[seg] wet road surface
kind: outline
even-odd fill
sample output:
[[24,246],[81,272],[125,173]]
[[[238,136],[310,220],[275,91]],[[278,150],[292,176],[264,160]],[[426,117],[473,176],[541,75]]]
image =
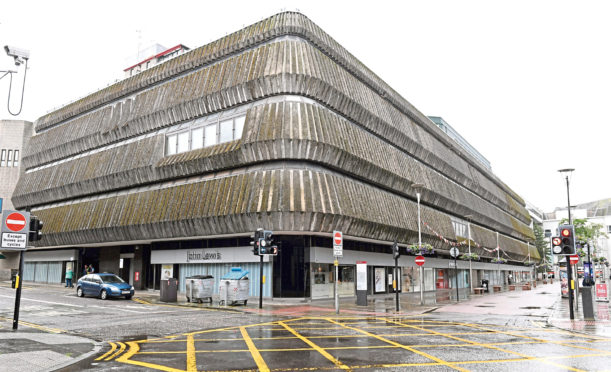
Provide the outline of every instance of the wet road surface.
[[383,317],[375,316],[359,317],[306,317],[240,326],[211,329],[159,338],[134,340],[110,345],[92,367],[104,369],[115,368],[129,370],[202,371],[245,371],[249,370],[272,371],[387,370],[392,371],[412,369],[423,371],[459,370],[463,371],[568,370],[599,370],[607,368],[611,360],[611,338],[575,333],[548,327],[538,322],[530,322],[530,326],[487,324],[445,320],[436,315],[411,317]]

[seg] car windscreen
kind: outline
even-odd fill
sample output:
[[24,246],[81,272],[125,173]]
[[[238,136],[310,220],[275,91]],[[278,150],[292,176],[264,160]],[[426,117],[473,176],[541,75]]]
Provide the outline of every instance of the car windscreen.
[[124,283],[124,281],[119,277],[115,275],[102,275],[104,276],[100,276],[103,282],[106,283]]

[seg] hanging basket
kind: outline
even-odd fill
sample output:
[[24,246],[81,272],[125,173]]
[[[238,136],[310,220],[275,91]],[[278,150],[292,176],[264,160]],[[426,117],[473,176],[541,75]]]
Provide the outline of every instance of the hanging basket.
[[426,244],[421,244],[419,248],[417,244],[412,244],[407,247],[408,254],[409,253],[410,253],[414,255],[431,255],[435,254],[435,250],[433,249],[432,245],[428,244],[424,243]]
[[493,258],[491,261],[492,263],[503,264],[507,263],[507,260],[503,258]]
[[479,255],[478,255],[474,253],[467,253],[463,254],[458,257],[459,259],[469,261],[467,260],[475,261],[479,261],[480,259]]

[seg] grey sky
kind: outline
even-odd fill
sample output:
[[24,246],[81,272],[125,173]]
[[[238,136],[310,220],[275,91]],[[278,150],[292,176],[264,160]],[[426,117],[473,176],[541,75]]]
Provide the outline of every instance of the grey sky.
[[[523,197],[546,211],[566,204],[566,188],[556,169],[571,167],[577,168],[571,180],[572,203],[581,203],[611,197],[609,161],[611,82],[611,1],[413,1],[382,2],[361,1],[242,1],[220,2],[198,1],[20,1],[3,3],[0,13],[0,45],[14,45],[31,51],[23,111],[19,118],[32,121],[51,110],[103,87],[122,77],[128,58],[155,41],[169,48],[179,43],[195,48],[282,10],[299,10],[320,26],[424,114],[442,117],[454,127],[492,163],[493,171],[509,186]],[[6,109],[7,78],[0,80],[0,119],[12,119]],[[1,53],[0,70],[14,68],[13,61]],[[12,112],[18,107],[19,92],[14,90]],[[24,76],[22,68],[14,84]]]

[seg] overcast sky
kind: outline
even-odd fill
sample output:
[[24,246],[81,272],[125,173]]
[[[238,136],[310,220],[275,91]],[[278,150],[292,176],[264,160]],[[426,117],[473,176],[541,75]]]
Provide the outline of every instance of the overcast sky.
[[[180,43],[195,48],[283,10],[300,10],[427,116],[441,116],[490,161],[495,174],[524,198],[545,211],[566,205],[566,186],[557,169],[575,168],[571,181],[572,205],[611,197],[610,147],[611,67],[611,2],[607,1],[383,1],[167,1],[20,1],[5,2],[0,9],[0,46],[15,45],[31,52],[22,113],[17,118],[32,121],[51,110],[121,79],[131,57],[154,42],[170,47]],[[6,77],[0,81],[0,119],[13,119],[5,107],[10,78]],[[23,66],[15,78],[10,111],[18,112]],[[15,69],[12,59],[0,51],[0,70]]]

